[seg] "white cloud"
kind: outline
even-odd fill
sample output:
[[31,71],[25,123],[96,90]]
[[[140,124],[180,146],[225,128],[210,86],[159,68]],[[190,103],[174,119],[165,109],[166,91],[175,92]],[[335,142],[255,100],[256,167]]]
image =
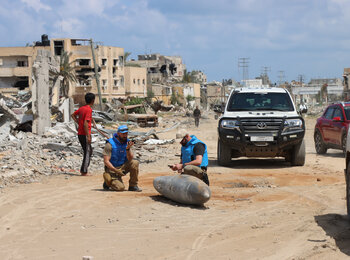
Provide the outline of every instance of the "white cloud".
[[117,4],[119,1],[97,0],[74,0],[76,1],[68,0],[63,0],[63,5],[60,7],[58,12],[62,15],[60,16],[69,17],[88,17],[89,15],[93,15],[102,16],[107,9]]
[[39,12],[41,9],[46,10],[51,10],[51,7],[40,2],[42,1],[39,0],[20,0],[27,5],[31,8],[32,8],[37,12]]
[[81,20],[74,18],[68,18],[70,19],[66,19],[56,22],[54,25],[55,29],[56,29],[54,33],[53,32],[53,37],[62,37],[67,38],[71,37],[75,38],[84,37],[83,32],[85,29],[85,25]]

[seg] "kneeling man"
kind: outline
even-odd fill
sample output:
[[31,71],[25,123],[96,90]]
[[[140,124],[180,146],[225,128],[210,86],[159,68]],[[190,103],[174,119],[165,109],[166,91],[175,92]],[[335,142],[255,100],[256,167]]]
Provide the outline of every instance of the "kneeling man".
[[113,136],[113,138],[108,139],[104,149],[103,155],[104,159],[105,171],[103,175],[104,181],[103,188],[107,190],[110,188],[116,191],[121,191],[125,190],[125,186],[122,179],[123,176],[130,172],[129,186],[128,190],[131,191],[141,192],[142,190],[138,186],[139,161],[133,159],[133,154],[130,149],[135,144],[127,138],[128,134],[128,127],[125,125],[121,125]]
[[201,141],[194,135],[189,135],[189,133],[185,133],[180,143],[182,145],[181,150],[181,159],[179,164],[175,164],[170,166],[171,169],[180,173],[194,176],[200,179],[204,182],[209,186],[209,179],[207,174],[208,158],[207,148],[206,144]]

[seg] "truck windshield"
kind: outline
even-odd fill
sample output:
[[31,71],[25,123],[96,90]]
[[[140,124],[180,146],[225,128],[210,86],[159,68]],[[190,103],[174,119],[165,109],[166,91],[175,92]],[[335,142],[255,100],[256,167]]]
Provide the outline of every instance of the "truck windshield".
[[227,111],[247,111],[264,110],[287,111],[294,111],[294,107],[289,95],[286,93],[236,93],[231,96],[227,107]]

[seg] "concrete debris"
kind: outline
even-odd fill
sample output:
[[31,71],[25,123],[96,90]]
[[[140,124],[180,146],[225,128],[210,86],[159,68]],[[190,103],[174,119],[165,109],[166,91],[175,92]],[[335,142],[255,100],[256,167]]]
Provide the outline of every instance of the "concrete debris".
[[175,139],[158,140],[156,140],[158,139],[150,139],[146,141],[145,140],[144,144],[162,145],[167,144],[171,144],[175,142]]
[[[13,99],[11,103],[9,98],[0,98],[0,158],[2,162],[0,169],[0,186],[4,187],[14,183],[28,183],[36,181],[42,177],[58,174],[64,174],[68,177],[72,175],[79,175],[82,157],[82,150],[77,135],[77,125],[73,122],[62,122],[64,113],[59,110],[59,106],[51,106],[51,127],[43,127],[41,136],[31,132],[32,115],[31,108],[30,92],[18,93],[19,99]],[[170,117],[161,117],[160,124],[157,128],[153,128],[146,132],[136,131],[138,123],[129,121],[123,122],[114,119],[114,105],[109,105],[108,112],[102,111],[94,111],[94,116],[102,119],[96,126],[111,138],[120,124],[129,124],[129,139],[133,140],[135,144],[132,149],[137,160],[142,164],[153,163],[171,154],[175,154],[179,147],[174,145],[175,139],[160,139],[158,134],[173,130],[179,127],[188,129],[193,124],[193,120],[185,116],[184,110],[172,111]],[[88,170],[94,173],[102,172],[104,168],[103,159],[103,150],[106,143],[106,137],[100,136],[93,127],[92,136],[93,156]],[[12,105],[11,109],[7,104]],[[22,129],[18,129],[21,124]]]

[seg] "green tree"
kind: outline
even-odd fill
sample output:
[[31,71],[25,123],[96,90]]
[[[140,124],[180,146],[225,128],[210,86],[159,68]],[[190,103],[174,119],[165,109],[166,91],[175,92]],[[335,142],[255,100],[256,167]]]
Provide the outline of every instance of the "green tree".
[[195,97],[191,95],[187,95],[186,98],[187,102],[189,102],[195,100]]
[[56,81],[61,76],[60,94],[61,95],[65,97],[68,97],[69,91],[69,87],[72,82],[77,82],[77,78],[75,74],[75,68],[73,65],[74,61],[70,62],[69,61],[70,57],[73,53],[63,52],[60,57],[60,69],[58,72],[54,73],[55,79]]

